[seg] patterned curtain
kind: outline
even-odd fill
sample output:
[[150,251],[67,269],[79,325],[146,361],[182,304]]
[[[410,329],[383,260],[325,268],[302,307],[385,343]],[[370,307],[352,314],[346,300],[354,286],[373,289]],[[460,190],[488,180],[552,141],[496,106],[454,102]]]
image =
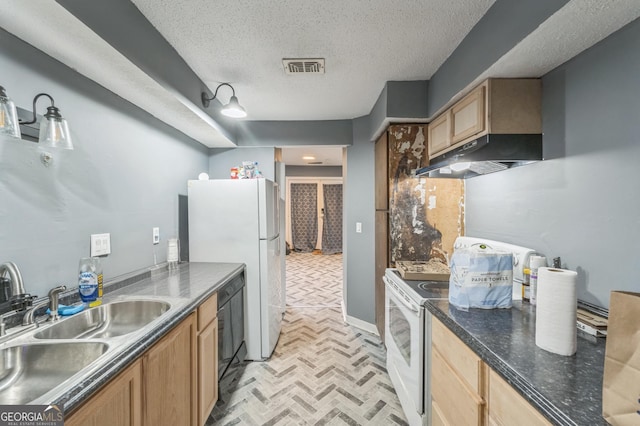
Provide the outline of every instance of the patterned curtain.
[[342,211],[343,207],[342,184],[333,184],[329,185],[325,184],[323,187],[324,209],[323,231],[322,240],[322,254],[333,254],[342,252]]
[[290,189],[291,205],[291,225],[293,250],[300,252],[312,252],[315,248],[318,236],[317,209],[317,184],[292,184]]

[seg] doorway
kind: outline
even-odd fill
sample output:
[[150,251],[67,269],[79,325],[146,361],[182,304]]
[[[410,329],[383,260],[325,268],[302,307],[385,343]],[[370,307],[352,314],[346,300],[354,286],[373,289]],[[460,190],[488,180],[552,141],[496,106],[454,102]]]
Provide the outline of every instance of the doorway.
[[286,239],[292,251],[301,252],[311,252],[318,251],[324,254],[334,254],[342,252],[342,208],[343,204],[342,177],[287,177],[286,234]]

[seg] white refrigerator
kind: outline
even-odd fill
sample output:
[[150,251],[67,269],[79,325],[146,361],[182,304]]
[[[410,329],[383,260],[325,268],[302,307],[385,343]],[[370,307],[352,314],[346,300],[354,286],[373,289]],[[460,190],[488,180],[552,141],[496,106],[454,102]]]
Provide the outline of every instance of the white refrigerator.
[[188,180],[189,262],[237,262],[246,264],[245,311],[245,338],[247,349],[247,359],[258,360],[269,358],[273,352],[281,331],[283,312],[282,305],[281,260],[280,231],[278,186],[268,179],[249,179],[229,180]]

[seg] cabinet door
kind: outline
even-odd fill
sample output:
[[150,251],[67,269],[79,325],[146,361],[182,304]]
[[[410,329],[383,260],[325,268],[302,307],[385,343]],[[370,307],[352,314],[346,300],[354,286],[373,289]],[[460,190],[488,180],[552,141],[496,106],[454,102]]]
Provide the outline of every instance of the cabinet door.
[[437,349],[433,348],[432,352],[431,387],[432,398],[439,410],[438,414],[441,418],[441,424],[462,425],[482,425],[484,420],[484,403],[483,399],[470,389],[465,381],[458,376],[457,374],[444,359]]
[[451,145],[451,111],[449,110],[428,124],[429,135],[428,139],[429,153],[430,158],[436,155],[447,148]]
[[455,106],[451,108],[452,145],[467,138],[485,131],[485,86],[480,86],[474,90],[459,102]]
[[198,410],[199,416],[198,425],[203,426],[217,401],[218,396],[218,321],[216,317],[198,336]]
[[503,379],[498,374],[491,370],[489,374],[489,400],[488,404],[489,418],[489,425],[506,426],[517,424],[522,424],[522,419],[527,419],[527,425],[536,426],[547,426],[551,424],[531,405],[520,395]]
[[195,426],[197,421],[197,386],[196,375],[197,371],[196,334],[196,327],[195,312],[184,320],[150,349],[143,358],[143,376],[145,405],[144,416],[144,424],[158,426],[190,425]]
[[141,385],[141,362],[138,360],[115,378],[77,410],[64,420],[65,426],[140,426],[142,422]]

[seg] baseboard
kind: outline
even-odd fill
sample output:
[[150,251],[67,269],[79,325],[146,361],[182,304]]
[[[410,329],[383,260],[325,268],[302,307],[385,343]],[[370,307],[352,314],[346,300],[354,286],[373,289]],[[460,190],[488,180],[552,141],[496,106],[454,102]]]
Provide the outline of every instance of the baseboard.
[[342,306],[343,320],[348,324],[355,327],[379,337],[379,335],[376,325],[367,322],[347,315],[346,310],[344,305],[344,301],[341,302]]

